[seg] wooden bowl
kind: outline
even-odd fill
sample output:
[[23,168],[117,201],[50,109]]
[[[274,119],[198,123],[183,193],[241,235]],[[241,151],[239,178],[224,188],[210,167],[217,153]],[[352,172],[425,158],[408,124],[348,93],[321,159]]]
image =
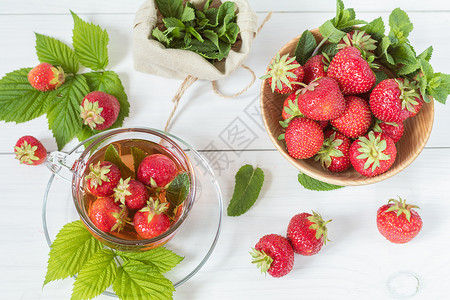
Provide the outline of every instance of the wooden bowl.
[[[260,97],[261,111],[266,130],[278,151],[293,165],[300,171],[318,180],[332,184],[344,186],[351,186],[371,184],[384,180],[400,172],[413,162],[417,157],[424,147],[431,133],[434,116],[434,101],[424,104],[417,115],[404,121],[404,134],[400,140],[396,143],[397,153],[396,159],[392,167],[386,172],[374,177],[366,177],[358,173],[351,166],[347,171],[340,173],[331,172],[322,168],[319,162],[315,162],[312,158],[303,160],[292,158],[287,151],[284,140],[277,140],[278,136],[283,133],[283,129],[278,122],[282,120],[281,114],[284,101],[288,95],[284,95],[272,92],[266,78],[262,83]],[[281,56],[288,53],[293,57],[300,35],[290,41],[279,50]],[[322,38],[318,29],[311,30],[318,43]]]

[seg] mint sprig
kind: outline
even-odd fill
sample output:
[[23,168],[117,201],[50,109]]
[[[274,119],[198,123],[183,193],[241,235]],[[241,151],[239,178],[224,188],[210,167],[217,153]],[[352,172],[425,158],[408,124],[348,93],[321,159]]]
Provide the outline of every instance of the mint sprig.
[[299,183],[305,188],[309,190],[318,191],[328,191],[342,188],[344,186],[335,185],[323,182],[313,178],[303,173],[299,173],[298,178]]

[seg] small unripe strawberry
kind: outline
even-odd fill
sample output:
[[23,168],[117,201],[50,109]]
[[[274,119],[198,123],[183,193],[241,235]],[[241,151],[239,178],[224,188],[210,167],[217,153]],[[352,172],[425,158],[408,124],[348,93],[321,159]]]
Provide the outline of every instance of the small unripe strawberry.
[[87,125],[92,129],[99,130],[103,130],[107,129],[113,125],[117,118],[120,110],[120,105],[116,97],[112,95],[102,92],[98,91],[94,91],[86,95],[82,101],[80,108],[82,113],[80,115],[83,120],[85,125]]
[[56,67],[48,63],[41,63],[32,69],[28,74],[28,79],[31,85],[36,89],[43,92],[48,91],[54,90],[64,83],[65,79],[65,75],[63,70],[60,66]]
[[16,156],[15,158],[19,160],[21,164],[34,165],[38,165],[44,162],[47,155],[47,149],[43,146],[41,142],[32,136],[22,136],[16,143],[14,150]]

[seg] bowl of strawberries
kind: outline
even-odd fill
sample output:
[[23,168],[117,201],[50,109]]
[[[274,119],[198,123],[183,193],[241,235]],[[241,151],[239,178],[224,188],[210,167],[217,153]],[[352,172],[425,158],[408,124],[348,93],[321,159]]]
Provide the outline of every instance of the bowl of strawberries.
[[[400,172],[413,162],[423,149],[431,133],[434,115],[434,106],[432,97],[425,95],[420,82],[422,74],[419,69],[406,76],[399,75],[396,68],[390,65],[386,66],[377,49],[377,41],[366,31],[353,28],[347,28],[345,35],[332,43],[323,37],[319,29],[306,31],[283,46],[273,58],[266,70],[262,83],[260,101],[263,120],[268,134],[278,151],[293,165],[303,173],[326,183],[343,186],[372,184],[388,178]],[[308,42],[318,46],[311,48],[306,56],[301,50]],[[300,53],[303,61],[299,63],[295,55]]]

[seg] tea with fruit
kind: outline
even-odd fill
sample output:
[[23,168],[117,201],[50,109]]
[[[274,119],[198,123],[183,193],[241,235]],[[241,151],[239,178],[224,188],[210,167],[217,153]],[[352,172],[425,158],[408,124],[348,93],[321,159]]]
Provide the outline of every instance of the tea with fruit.
[[181,163],[169,150],[154,142],[135,139],[127,139],[113,142],[96,151],[88,160],[81,185],[80,196],[90,219],[95,226],[100,230],[126,240],[139,240],[155,238],[168,230],[179,218],[183,210],[183,202],[187,197],[190,191],[190,181],[187,171],[183,168]]

